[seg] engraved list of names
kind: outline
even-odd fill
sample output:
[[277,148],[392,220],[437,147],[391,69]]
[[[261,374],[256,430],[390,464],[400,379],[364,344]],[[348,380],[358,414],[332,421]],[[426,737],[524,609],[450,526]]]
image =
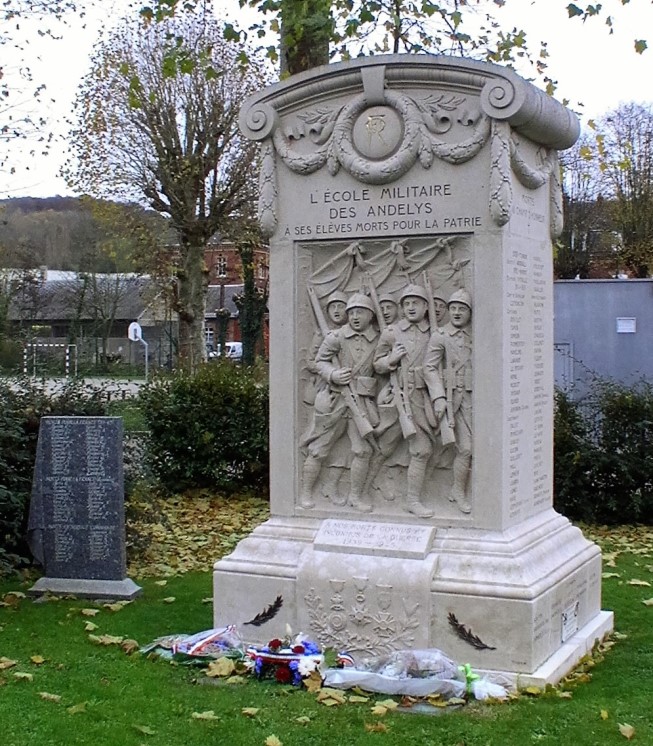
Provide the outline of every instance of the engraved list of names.
[[114,417],[44,417],[41,422],[30,519],[30,531],[40,531],[41,558],[49,577],[109,580],[122,580],[126,574],[124,527],[124,498],[122,452],[122,419]]

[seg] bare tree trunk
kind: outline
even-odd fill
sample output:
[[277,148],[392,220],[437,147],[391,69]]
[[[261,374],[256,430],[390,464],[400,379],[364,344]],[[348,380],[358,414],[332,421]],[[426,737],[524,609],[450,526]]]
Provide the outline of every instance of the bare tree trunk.
[[206,291],[208,284],[208,273],[203,260],[204,246],[184,245],[182,249],[182,265],[177,274],[176,310],[179,316],[179,360],[182,367],[189,372],[194,372],[200,364],[206,361],[207,357],[205,339],[205,325]]

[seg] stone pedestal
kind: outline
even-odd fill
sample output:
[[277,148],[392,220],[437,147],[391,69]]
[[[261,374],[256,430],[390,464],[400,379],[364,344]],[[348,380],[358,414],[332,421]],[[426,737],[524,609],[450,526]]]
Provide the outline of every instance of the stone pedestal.
[[215,566],[215,624],[243,624],[281,594],[285,604],[276,619],[259,628],[243,628],[252,641],[265,642],[286,622],[323,643],[359,656],[405,648],[438,647],[453,658],[520,684],[558,681],[612,626],[612,616],[600,610],[600,550],[552,509],[552,240],[561,230],[561,197],[556,149],[572,146],[579,132],[574,114],[509,71],[495,66],[447,58],[387,56],[333,65],[294,77],[253,97],[241,114],[241,129],[263,147],[259,218],[270,239],[271,518]]

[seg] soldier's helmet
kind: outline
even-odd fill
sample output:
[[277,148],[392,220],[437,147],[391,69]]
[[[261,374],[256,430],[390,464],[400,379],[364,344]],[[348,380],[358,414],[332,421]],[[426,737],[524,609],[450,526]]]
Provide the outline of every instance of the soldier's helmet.
[[390,302],[396,305],[397,305],[397,301],[396,299],[392,294],[388,293],[384,293],[379,296],[379,303],[386,302]]
[[472,310],[472,301],[471,294],[465,288],[461,288],[453,293],[450,298],[448,302],[448,306],[455,302],[456,303],[460,303],[465,305]]
[[369,310],[374,313],[374,305],[369,297],[361,293],[356,293],[351,296],[348,300],[346,307],[346,312],[353,308],[364,308]]
[[410,297],[417,297],[422,299],[428,303],[428,296],[426,290],[422,287],[418,285],[414,284],[408,284],[403,290],[400,296],[400,302],[402,302],[405,298]]
[[334,302],[341,302],[346,304],[348,299],[347,295],[343,292],[339,291],[336,291],[330,295],[327,300],[326,307],[328,308],[329,305]]

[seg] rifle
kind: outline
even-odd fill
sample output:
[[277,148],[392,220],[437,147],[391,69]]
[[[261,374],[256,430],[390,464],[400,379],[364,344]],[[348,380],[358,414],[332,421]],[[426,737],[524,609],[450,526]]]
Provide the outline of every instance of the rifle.
[[[453,415],[451,369],[447,367],[446,370],[447,379],[446,384],[446,411],[440,422],[440,434],[443,445],[447,445],[455,442],[455,436],[453,429],[455,424]],[[427,293],[429,319],[432,333],[437,331],[435,308],[433,292],[428,274],[425,270],[423,273],[423,283]]]
[[445,414],[442,419],[440,425],[440,433],[443,446],[457,442],[456,441],[454,430],[455,423],[453,409],[453,380],[454,372],[452,366],[447,365],[446,372],[446,407]]
[[427,294],[428,310],[431,333],[433,333],[437,328],[435,307],[432,286],[428,274],[425,270],[423,273],[423,284]]
[[[368,439],[373,434],[374,430],[368,419],[354,390],[350,383],[338,388],[341,393],[344,401],[350,412],[353,420],[361,437]],[[325,339],[330,330],[324,316],[314,288],[309,284],[307,288],[310,301],[318,326]],[[339,361],[336,355],[334,362],[337,367],[341,367]]]
[[[415,427],[409,400],[407,394],[399,384],[396,371],[390,371],[390,381],[394,395],[393,403],[398,411],[400,424],[403,436],[406,439],[416,434],[417,431]],[[381,331],[385,330],[386,326],[382,313],[376,289],[371,278],[368,274],[366,277],[372,301],[375,308],[378,323]],[[402,365],[402,361],[400,361],[400,369]],[[403,378],[405,381],[406,377],[404,374]]]

